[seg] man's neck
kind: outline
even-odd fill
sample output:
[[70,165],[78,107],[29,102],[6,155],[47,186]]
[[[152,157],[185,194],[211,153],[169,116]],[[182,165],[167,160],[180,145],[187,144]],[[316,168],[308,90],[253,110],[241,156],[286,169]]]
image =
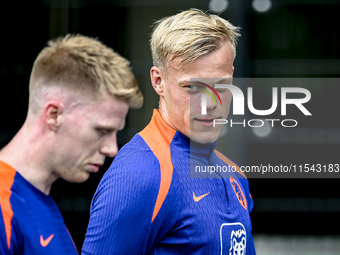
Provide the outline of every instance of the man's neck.
[[165,101],[161,100],[159,106],[159,112],[162,118],[166,124],[167,124],[174,129],[177,130],[177,128],[172,124],[170,120],[165,106],[164,107],[164,102]]
[[38,144],[41,139],[33,139],[34,135],[34,131],[31,131],[24,125],[14,137],[0,152],[0,160],[6,163],[12,167],[25,179],[38,189],[47,195],[49,194],[52,183],[57,179],[51,175],[44,166],[46,162],[42,159],[46,153],[46,147]]

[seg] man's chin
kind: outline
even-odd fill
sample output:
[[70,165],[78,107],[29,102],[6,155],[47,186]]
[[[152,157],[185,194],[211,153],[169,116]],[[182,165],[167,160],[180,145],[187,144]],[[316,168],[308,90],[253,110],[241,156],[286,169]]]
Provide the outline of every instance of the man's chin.
[[72,176],[68,178],[65,178],[63,179],[69,182],[76,183],[80,183],[84,182],[89,179],[90,173],[88,172],[83,171],[83,172],[80,173],[82,174],[78,174],[74,176]]
[[206,134],[202,135],[202,133],[198,134],[193,134],[191,133],[190,139],[198,143],[205,144],[211,144],[217,141],[219,134]]

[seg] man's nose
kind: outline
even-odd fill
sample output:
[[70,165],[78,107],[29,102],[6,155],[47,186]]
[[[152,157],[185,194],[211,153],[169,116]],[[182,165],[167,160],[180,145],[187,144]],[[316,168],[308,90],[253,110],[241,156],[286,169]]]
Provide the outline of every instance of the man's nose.
[[215,109],[217,107],[216,100],[209,95],[210,94],[204,93],[203,92],[201,99],[201,114],[204,115],[208,112],[207,111]]
[[104,155],[109,157],[113,157],[117,155],[118,151],[118,147],[117,142],[116,133],[110,136],[110,139],[106,139],[105,143],[104,143],[100,149],[100,153]]

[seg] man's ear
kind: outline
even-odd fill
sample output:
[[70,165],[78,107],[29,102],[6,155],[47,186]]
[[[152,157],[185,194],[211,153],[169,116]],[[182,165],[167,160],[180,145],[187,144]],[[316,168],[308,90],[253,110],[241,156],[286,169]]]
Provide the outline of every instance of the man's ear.
[[154,89],[159,96],[163,96],[164,94],[164,79],[161,71],[158,67],[154,66],[153,66],[150,71],[151,82]]
[[46,103],[44,109],[44,118],[46,125],[49,129],[56,132],[61,123],[61,114],[62,116],[64,106],[63,105],[60,101],[55,100],[51,100]]

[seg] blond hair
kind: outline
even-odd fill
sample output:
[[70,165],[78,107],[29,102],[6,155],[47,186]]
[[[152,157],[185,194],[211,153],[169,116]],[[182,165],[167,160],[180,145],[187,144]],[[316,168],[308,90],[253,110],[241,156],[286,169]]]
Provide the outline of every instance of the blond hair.
[[105,92],[123,99],[129,104],[130,108],[140,108],[143,103],[143,97],[133,74],[130,69],[128,61],[96,39],[80,35],[68,35],[65,37],[56,39],[48,42],[48,46],[43,49],[35,60],[31,74],[29,89],[31,95],[33,91],[52,84],[62,85],[79,90],[90,89],[93,94]]
[[154,28],[151,35],[150,43],[153,61],[154,65],[161,68],[164,67],[168,60],[172,60],[178,57],[183,57],[182,63],[190,63],[200,56],[216,50],[220,48],[222,43],[226,41],[230,42],[235,58],[236,54],[236,42],[239,35],[239,28],[234,26],[230,23],[217,15],[209,14],[197,9],[189,9],[191,10],[181,12],[176,15],[164,18],[154,23]]

